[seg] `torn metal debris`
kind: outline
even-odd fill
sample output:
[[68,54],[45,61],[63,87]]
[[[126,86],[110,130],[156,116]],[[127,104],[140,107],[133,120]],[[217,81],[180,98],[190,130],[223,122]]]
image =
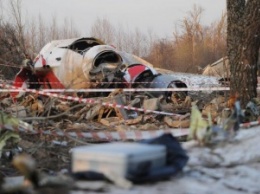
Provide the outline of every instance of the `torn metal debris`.
[[[167,74],[160,70],[153,67],[153,65],[137,56],[121,51],[94,38],[84,38],[64,40],[59,40],[53,41],[45,45],[33,62],[28,64],[28,60],[16,77],[14,81],[14,86],[17,87],[38,88],[65,89],[102,88],[178,88],[201,87],[206,87],[221,86],[218,78],[200,75],[173,73]],[[149,92],[150,96],[158,97],[160,95],[170,96],[172,92],[165,92]],[[13,98],[17,96],[17,93],[12,93]],[[107,96],[106,91],[101,94]]]

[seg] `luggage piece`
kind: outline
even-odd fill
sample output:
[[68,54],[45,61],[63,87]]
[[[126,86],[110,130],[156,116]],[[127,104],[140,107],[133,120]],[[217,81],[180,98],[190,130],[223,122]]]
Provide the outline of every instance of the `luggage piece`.
[[143,168],[149,168],[149,170],[153,170],[161,168],[166,165],[166,147],[162,145],[152,145],[136,143],[127,143],[118,142],[114,143],[107,143],[99,145],[91,146],[85,146],[74,148],[72,151],[72,172],[77,173],[90,171],[104,174],[108,173],[112,173],[123,177],[127,177],[133,174],[138,174],[138,172],[143,170]]

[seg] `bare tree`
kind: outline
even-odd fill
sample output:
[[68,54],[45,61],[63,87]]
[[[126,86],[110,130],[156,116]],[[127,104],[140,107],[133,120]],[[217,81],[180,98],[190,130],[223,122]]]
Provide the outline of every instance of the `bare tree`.
[[[226,46],[226,42],[227,30],[227,13],[223,13],[220,19],[217,23],[216,28],[216,38],[217,42],[214,42],[219,44],[215,44],[219,46],[216,50],[216,51],[220,50],[221,51],[227,51],[225,50]],[[223,58],[226,53],[227,52],[223,52],[222,54],[220,53],[223,56]]]
[[5,24],[0,25],[0,61],[1,63],[10,64],[17,65],[15,64],[20,64],[23,58],[24,58],[24,54],[21,50],[19,46],[19,40],[18,40],[16,31],[15,27],[7,23]]
[[[24,57],[26,53],[26,42],[24,38],[24,25],[23,21],[21,8],[22,4],[21,5],[21,0],[15,0],[11,1],[8,1],[8,10],[9,15],[8,20],[1,15],[0,26],[0,57],[1,63],[17,65],[18,64],[19,65]],[[3,9],[3,7],[0,8]]]
[[91,29],[91,36],[98,38],[102,40],[107,44],[110,44],[116,47],[118,50],[122,50],[127,52],[132,53],[141,57],[147,56],[150,50],[151,42],[150,44],[151,38],[152,37],[143,33],[137,28],[133,30],[126,27],[121,24],[115,27],[109,20],[103,18],[103,19],[98,18],[94,23]]
[[221,18],[208,26],[202,25],[200,21],[202,16],[203,10],[200,6],[194,6],[192,10],[188,12],[187,16],[180,21],[180,25],[176,25],[174,30],[172,39],[170,38],[157,40],[153,40],[153,43],[150,47],[150,54],[145,58],[152,63],[160,65],[162,67],[172,70],[181,72],[200,73],[202,68],[211,63],[218,60],[226,55],[226,14],[223,14]]
[[174,49],[171,41],[169,41],[166,39],[161,39],[153,43],[151,50],[150,57],[149,55],[148,60],[158,67],[163,68],[165,68],[171,70],[176,70],[174,66],[173,58],[172,56],[174,52]]
[[197,66],[201,64],[200,56],[203,51],[204,47],[204,40],[205,32],[204,28],[201,24],[201,17],[203,12],[203,8],[199,6],[194,5],[191,11],[188,12],[186,17],[182,20],[180,26],[175,28],[173,32],[173,42],[174,52],[172,56],[173,57],[172,61],[175,61],[174,69],[180,71],[197,72]]
[[257,96],[257,90],[256,92],[257,82],[257,62],[259,53],[260,41],[260,0],[227,0],[227,13],[228,17],[227,40],[227,52],[230,64],[231,77],[231,81],[230,85],[231,89],[231,94],[237,94],[241,97],[242,105],[244,105],[252,98]]
[[3,5],[2,0],[0,0],[0,24],[2,24],[3,20]]
[[48,32],[46,31],[48,31],[45,23],[41,15],[38,16],[37,28],[38,36],[37,35],[38,39],[37,46],[36,48],[38,48],[38,50],[46,44],[46,42],[50,39],[46,38],[48,37]]
[[60,33],[61,37],[65,39],[69,38],[73,38],[81,36],[79,34],[79,33],[74,25],[74,24],[71,18],[69,19],[65,18],[64,21],[63,26],[60,31]]
[[53,15],[52,18],[52,23],[50,25],[49,31],[49,35],[51,39],[52,40],[56,40],[60,38],[59,30],[59,26],[57,22],[57,16]]
[[114,26],[110,23],[110,21],[104,18],[97,18],[97,19],[94,23],[91,29],[91,33],[90,31],[91,36],[101,39],[103,41],[108,44],[113,44],[113,43],[115,39],[114,34],[115,34],[115,30]]
[[30,58],[34,58],[35,53],[39,52],[38,51],[37,45],[38,41],[38,37],[37,24],[35,20],[33,18],[32,20],[27,23],[29,23],[26,29],[27,29],[27,31],[25,35],[25,39],[27,43],[28,47],[27,48],[27,52],[30,57]]
[[19,45],[22,53],[26,54],[26,43],[24,37],[24,24],[22,12],[22,1],[20,0],[11,0],[13,1],[9,1],[10,14],[12,19],[14,20],[14,24],[16,31],[19,42]]
[[190,44],[191,61],[191,65],[194,66],[199,64],[197,64],[196,55],[196,50],[195,52],[196,42],[197,42],[203,38],[202,28],[201,21],[201,15],[203,11],[202,7],[200,7],[196,5],[194,5],[192,10],[189,12],[188,17],[185,17],[183,21],[183,29],[184,29]]

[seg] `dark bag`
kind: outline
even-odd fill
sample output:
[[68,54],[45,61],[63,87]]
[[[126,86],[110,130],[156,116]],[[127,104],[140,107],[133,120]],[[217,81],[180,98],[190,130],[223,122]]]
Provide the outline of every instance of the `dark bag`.
[[140,141],[140,143],[153,144],[163,145],[166,146],[167,155],[166,156],[166,165],[163,167],[158,169],[152,170],[149,169],[149,164],[141,164],[140,169],[137,174],[132,174],[132,176],[126,178],[136,183],[139,183],[149,181],[154,181],[164,179],[177,174],[179,172],[180,172],[187,163],[189,158],[179,142],[172,134],[164,134],[160,136],[152,139],[144,140]]

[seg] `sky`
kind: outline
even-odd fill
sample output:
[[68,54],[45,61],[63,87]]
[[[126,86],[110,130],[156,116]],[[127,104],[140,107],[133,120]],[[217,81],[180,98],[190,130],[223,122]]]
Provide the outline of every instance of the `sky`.
[[[151,31],[160,37],[167,37],[171,35],[176,25],[180,25],[180,21],[187,15],[187,12],[191,10],[194,4],[201,6],[204,10],[202,17],[202,23],[207,25],[208,24],[219,19],[225,10],[226,4],[226,0],[22,0],[22,10],[26,17],[31,17],[38,18],[39,14],[41,15],[45,22],[51,21],[53,17],[56,17],[59,22],[63,23],[65,18],[73,21],[75,26],[83,35],[87,36],[93,23],[99,18],[106,18],[115,26],[123,26],[129,29],[134,29],[138,28],[140,31],[145,33]],[[7,2],[11,0],[1,0]]]

